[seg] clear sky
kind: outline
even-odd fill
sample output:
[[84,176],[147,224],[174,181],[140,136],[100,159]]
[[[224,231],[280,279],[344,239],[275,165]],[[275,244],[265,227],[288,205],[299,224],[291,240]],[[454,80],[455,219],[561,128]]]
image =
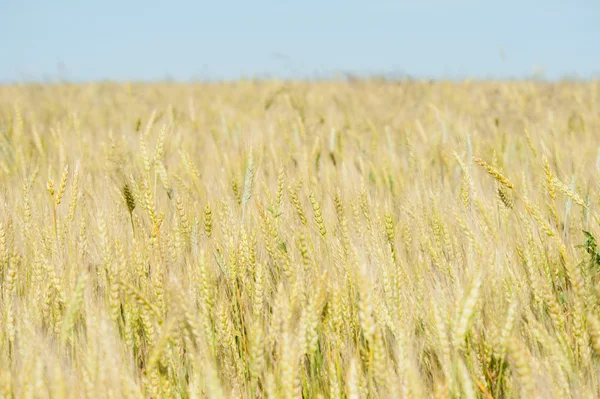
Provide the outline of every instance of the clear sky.
[[321,78],[342,72],[430,78],[523,78],[543,71],[543,78],[554,79],[566,76],[584,78],[600,76],[600,0],[492,1],[454,0],[395,1],[311,0],[188,1],[116,0],[0,0],[0,81],[55,80],[154,80],[168,78],[184,81],[194,79],[233,79],[241,77],[298,77]]

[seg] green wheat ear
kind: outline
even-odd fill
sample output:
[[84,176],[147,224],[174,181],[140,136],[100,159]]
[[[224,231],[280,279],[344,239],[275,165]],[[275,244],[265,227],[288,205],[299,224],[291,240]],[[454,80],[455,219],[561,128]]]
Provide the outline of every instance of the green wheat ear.
[[127,183],[125,183],[123,187],[123,194],[128,210],[130,214],[132,229],[134,234],[135,234],[135,230],[133,220],[133,212],[136,206],[135,199]]

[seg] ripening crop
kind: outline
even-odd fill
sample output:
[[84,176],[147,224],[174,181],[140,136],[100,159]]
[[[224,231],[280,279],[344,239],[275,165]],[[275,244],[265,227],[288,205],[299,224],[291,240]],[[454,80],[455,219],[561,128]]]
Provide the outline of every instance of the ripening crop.
[[105,83],[40,85],[7,85],[0,87],[0,398],[587,398],[600,396],[600,221],[600,82],[432,82],[338,81],[334,82],[248,81],[194,84]]

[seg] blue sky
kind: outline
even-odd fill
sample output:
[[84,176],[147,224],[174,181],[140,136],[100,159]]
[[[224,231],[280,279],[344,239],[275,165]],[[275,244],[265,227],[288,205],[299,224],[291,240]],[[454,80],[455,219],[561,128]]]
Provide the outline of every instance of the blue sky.
[[487,2],[466,0],[444,1],[435,0],[423,1],[286,1],[150,1],[0,0],[0,81],[56,80],[155,80],[169,77],[181,81],[196,79],[233,79],[241,77],[320,78],[343,72],[359,74],[386,74],[427,78],[523,78],[542,71],[545,78],[600,76],[600,0],[562,1],[555,0]]

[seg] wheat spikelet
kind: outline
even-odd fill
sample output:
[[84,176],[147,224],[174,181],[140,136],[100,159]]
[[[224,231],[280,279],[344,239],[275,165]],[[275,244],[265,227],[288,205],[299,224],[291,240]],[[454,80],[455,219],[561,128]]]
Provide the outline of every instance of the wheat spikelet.
[[499,171],[494,167],[490,165],[480,158],[474,157],[473,161],[483,168],[493,177],[499,182],[505,186],[510,189],[514,189],[514,185]]
[[60,205],[63,196],[66,189],[67,181],[68,180],[69,168],[68,164],[66,164],[61,179],[58,192],[56,194],[55,206],[56,206]]
[[326,234],[326,230],[323,219],[320,205],[316,199],[316,198],[315,194],[311,192],[309,198],[312,205],[316,224],[317,224],[320,233],[323,238],[325,238]]
[[254,163],[253,156],[252,152],[250,152],[247,163],[244,184],[244,188],[242,198],[242,206],[245,207],[251,197],[254,184]]
[[74,172],[72,181],[71,190],[71,199],[69,207],[68,219],[72,224],[74,220],[76,208],[79,196],[79,166],[77,165]]
[[308,222],[303,210],[297,191],[297,189],[294,189],[290,186],[288,186],[288,191],[293,204],[299,217],[301,222],[304,226],[308,226]]
[[209,204],[207,204],[204,209],[204,231],[207,237],[211,239],[213,228],[212,213],[211,208]]
[[573,191],[558,178],[554,178],[553,182],[553,186],[557,188],[560,191],[567,197],[577,204],[584,208],[588,207],[584,200],[576,193]]
[[499,186],[497,190],[498,196],[503,204],[504,204],[506,208],[511,209],[515,206],[514,205],[513,201],[509,198],[508,193],[507,193],[500,187]]
[[136,206],[136,202],[131,190],[128,184],[126,182],[123,186],[123,196],[128,210],[130,214],[134,211]]
[[155,164],[160,162],[164,155],[164,147],[166,136],[167,125],[163,124],[159,133],[159,136],[156,145],[154,157],[154,162]]
[[460,191],[460,195],[463,205],[467,208],[469,207],[471,202],[471,198],[474,192],[473,184],[470,173],[460,155],[455,151],[453,154],[458,163],[463,174],[463,178],[461,187]]

